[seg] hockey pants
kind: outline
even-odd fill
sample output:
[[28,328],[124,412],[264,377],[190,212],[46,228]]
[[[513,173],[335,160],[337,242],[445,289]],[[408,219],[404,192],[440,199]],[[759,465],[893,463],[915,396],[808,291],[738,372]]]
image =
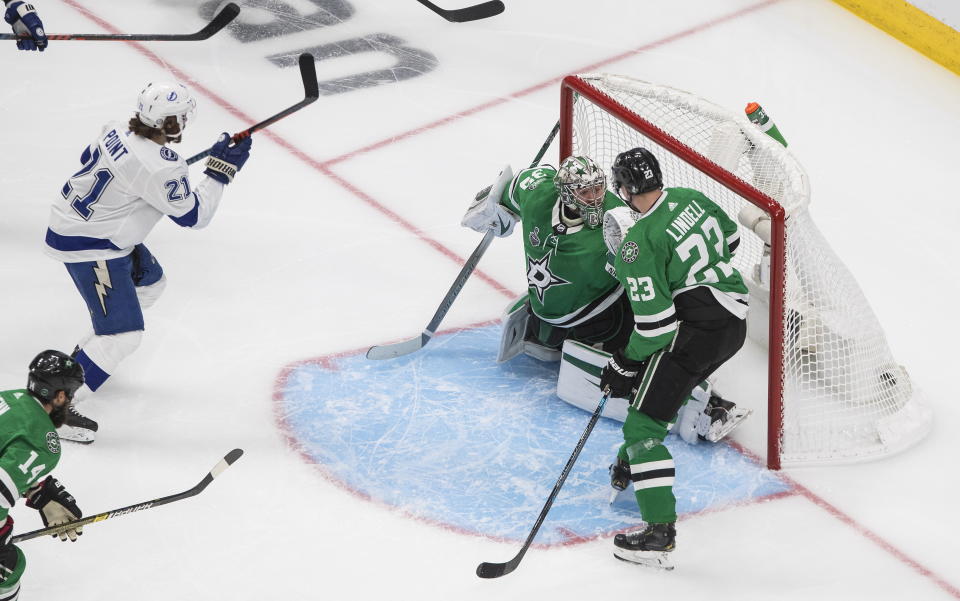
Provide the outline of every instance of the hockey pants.
[[650,357],[640,375],[640,384],[623,426],[624,442],[618,455],[629,462],[637,501],[644,521],[648,523],[667,523],[676,521],[676,499],[672,491],[675,474],[675,466],[671,453],[663,444],[670,422],[674,420],[679,409],[694,387],[709,376],[742,347],[746,333],[746,321],[731,317],[727,319],[696,322],[681,322],[672,344]]

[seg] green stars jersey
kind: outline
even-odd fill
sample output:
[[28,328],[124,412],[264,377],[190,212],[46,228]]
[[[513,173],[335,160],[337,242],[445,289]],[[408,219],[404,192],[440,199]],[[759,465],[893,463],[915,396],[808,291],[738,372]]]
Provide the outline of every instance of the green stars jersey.
[[41,404],[26,390],[0,391],[0,520],[5,519],[10,509],[27,489],[53,470],[60,459],[60,440],[55,430],[53,423]]
[[[542,166],[521,171],[503,192],[500,203],[519,217],[522,224],[529,298],[532,311],[543,321],[558,327],[569,328],[589,320],[613,304],[623,291],[620,285],[608,271],[607,253],[601,228],[591,229],[580,223],[572,225],[561,218],[562,204],[553,181],[556,171],[552,166]],[[608,210],[624,203],[607,190],[604,201],[604,209]]]
[[639,216],[624,234],[614,261],[615,273],[627,292],[634,313],[635,325],[625,352],[627,358],[640,361],[671,343],[678,326],[678,318],[673,299],[684,292],[698,287],[707,287],[719,305],[740,319],[746,318],[748,291],[739,273],[731,264],[732,255],[740,240],[737,226],[721,208],[699,191],[686,188],[666,188],[649,211]]

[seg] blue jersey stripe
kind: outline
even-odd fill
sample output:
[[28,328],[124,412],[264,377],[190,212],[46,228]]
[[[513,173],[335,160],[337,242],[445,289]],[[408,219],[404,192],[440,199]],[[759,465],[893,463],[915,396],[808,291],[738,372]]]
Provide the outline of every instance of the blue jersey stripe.
[[48,228],[45,239],[47,245],[56,250],[65,252],[91,250],[123,250],[108,239],[103,239],[84,236],[72,236],[60,235]]

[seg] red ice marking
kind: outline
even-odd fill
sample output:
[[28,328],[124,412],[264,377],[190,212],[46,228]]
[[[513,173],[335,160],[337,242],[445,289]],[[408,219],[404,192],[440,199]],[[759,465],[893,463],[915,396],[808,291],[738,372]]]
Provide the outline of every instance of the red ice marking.
[[[466,260],[419,228],[332,171],[327,164],[313,158],[283,138],[268,129],[264,129],[257,135],[263,135],[269,138],[302,162],[328,177],[364,202],[371,206],[457,264],[462,265]],[[209,99],[244,123],[255,123],[254,119],[180,69],[166,61],[142,44],[134,41],[126,41],[138,52],[161,67],[168,70],[180,80]],[[64,2],[107,31],[116,34],[122,33],[109,22],[98,16],[75,0],[64,0]],[[513,298],[517,294],[480,269],[475,269],[474,274],[507,298]]]
[[[323,165],[328,166],[354,158],[359,155],[368,153],[439,127],[450,124],[463,118],[529,95],[559,83],[567,73],[547,80],[508,95],[487,102],[443,118],[325,161]],[[701,32],[777,3],[783,0],[766,0],[761,2],[681,31],[674,34],[593,63],[573,69],[568,73],[583,73],[592,71]]]
[[[935,573],[907,555],[893,544],[887,541],[871,530],[858,522],[844,512],[781,471],[777,476],[793,489],[789,496],[798,495],[805,498],[886,551],[921,575],[931,580],[938,586],[956,599],[960,599],[960,590]],[[730,441],[729,445],[761,465],[766,464],[759,456],[735,442]]]
[[[561,81],[562,76],[553,78],[509,95],[462,111],[381,141],[321,162],[311,157],[268,129],[261,132],[304,163],[332,179],[342,187],[379,211],[449,258],[462,265],[465,260],[447,247],[426,235],[423,231],[330,170],[331,166],[445,125],[544,89]],[[891,554],[955,598],[960,600],[960,590],[918,562],[805,487],[781,473],[780,477],[794,488],[795,493],[784,493],[756,499],[749,502],[759,502],[800,494]],[[274,389],[274,412],[277,423],[291,448],[295,449],[306,462],[314,465],[327,477],[359,497],[371,500],[366,494],[351,488],[328,472],[307,454],[293,435],[279,406],[287,378],[297,366],[312,363],[327,366],[332,358],[358,353],[359,349],[290,364],[278,375]],[[766,0],[595,63],[575,69],[570,72],[587,72],[693,35],[777,3],[783,0]],[[179,69],[139,43],[126,42],[151,61],[166,69],[243,122],[252,123],[253,119]],[[110,33],[122,33],[114,26],[74,0],[64,0],[64,2]],[[475,270],[477,276],[505,296],[513,297],[514,293],[480,270]],[[410,515],[417,520],[434,524],[448,530],[463,531],[445,524],[434,523],[421,517]],[[754,454],[734,443],[729,444],[750,457],[757,458]],[[588,541],[579,537],[572,540],[577,543]]]

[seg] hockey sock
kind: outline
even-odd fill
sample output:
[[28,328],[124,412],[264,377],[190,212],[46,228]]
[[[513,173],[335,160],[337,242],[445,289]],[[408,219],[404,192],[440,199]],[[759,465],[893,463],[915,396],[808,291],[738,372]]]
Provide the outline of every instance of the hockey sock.
[[672,488],[675,476],[675,465],[669,450],[662,444],[667,432],[667,422],[659,421],[631,407],[623,427],[624,435],[624,446],[630,465],[632,479],[639,508],[644,521],[648,523],[667,523],[676,521],[676,500]]

